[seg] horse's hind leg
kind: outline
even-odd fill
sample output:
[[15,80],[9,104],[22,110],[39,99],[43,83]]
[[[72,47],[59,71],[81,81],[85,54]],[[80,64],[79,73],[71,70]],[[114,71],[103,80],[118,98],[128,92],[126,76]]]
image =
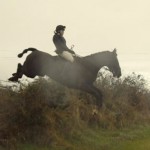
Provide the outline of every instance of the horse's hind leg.
[[17,69],[16,73],[14,73],[13,72],[12,77],[11,77],[7,80],[17,82],[19,78],[21,78],[23,74],[22,69],[23,66],[19,63]]

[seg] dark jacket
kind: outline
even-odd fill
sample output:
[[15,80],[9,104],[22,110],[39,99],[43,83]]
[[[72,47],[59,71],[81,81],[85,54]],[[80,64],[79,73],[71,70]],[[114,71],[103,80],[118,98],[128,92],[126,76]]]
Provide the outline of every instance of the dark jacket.
[[65,38],[57,34],[56,33],[53,37],[53,41],[56,48],[56,53],[59,54],[63,52],[64,51],[68,51],[73,54],[75,53],[67,47]]

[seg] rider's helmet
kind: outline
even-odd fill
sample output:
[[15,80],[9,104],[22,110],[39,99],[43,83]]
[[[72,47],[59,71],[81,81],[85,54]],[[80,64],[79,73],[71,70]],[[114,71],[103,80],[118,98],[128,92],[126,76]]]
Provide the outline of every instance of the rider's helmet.
[[55,31],[57,32],[55,33],[59,33],[62,29],[64,31],[66,27],[67,26],[59,25],[57,26]]

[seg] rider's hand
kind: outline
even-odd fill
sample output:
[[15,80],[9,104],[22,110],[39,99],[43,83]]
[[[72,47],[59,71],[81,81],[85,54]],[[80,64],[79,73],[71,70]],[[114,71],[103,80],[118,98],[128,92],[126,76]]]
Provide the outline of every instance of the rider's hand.
[[74,54],[76,53],[72,50],[71,53]]
[[75,52],[74,51],[69,49],[68,51],[73,54],[75,54]]
[[71,45],[71,50],[73,50],[74,46],[75,45]]

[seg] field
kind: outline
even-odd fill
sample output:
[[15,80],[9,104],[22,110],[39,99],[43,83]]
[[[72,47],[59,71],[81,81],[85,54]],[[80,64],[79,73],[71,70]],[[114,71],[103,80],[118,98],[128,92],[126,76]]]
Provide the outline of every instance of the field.
[[49,79],[44,79],[40,78],[27,85],[21,83],[18,89],[14,89],[7,87],[0,89],[0,149],[5,150],[9,149],[12,150],[50,150],[48,149],[57,150],[111,150],[150,150],[150,93],[146,86],[146,82],[142,76],[134,74],[120,79],[115,79],[108,75],[103,75],[99,77],[95,84],[103,93],[104,104],[103,108],[97,108],[95,104],[95,98],[88,94],[83,92],[67,88]]
[[111,150],[149,150],[150,148],[150,127],[146,126],[144,127],[139,127],[135,129],[128,129],[112,131],[102,130],[94,129],[96,130],[87,130],[83,132],[81,132],[78,136],[71,139],[67,139],[67,146],[61,145],[56,145],[51,147],[47,147],[41,146],[43,147],[32,145],[33,144],[25,145],[21,145],[20,144],[19,149],[24,150],[50,150],[48,149],[57,150]]

